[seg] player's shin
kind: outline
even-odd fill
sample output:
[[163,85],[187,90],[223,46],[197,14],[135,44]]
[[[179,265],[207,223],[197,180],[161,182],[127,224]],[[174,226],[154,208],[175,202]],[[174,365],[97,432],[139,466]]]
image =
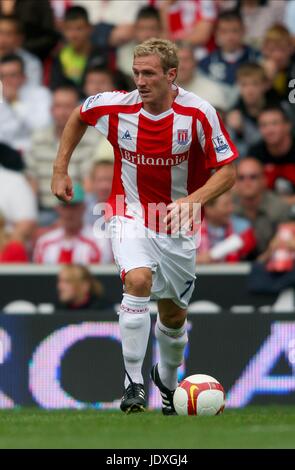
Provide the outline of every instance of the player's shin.
[[143,384],[142,369],[143,361],[145,356],[149,337],[151,320],[150,319],[150,312],[149,303],[150,297],[138,297],[124,293],[119,313],[119,321],[122,344],[122,348],[125,367],[127,373],[125,379],[125,388],[130,384],[129,376],[134,383],[139,383]]
[[158,368],[159,375],[162,382],[168,389],[172,391],[176,389],[177,385],[177,369],[182,364],[184,357],[184,353],[185,347],[188,341],[187,328],[187,321],[185,321],[181,328],[175,329],[169,328],[162,324],[158,314],[155,329],[155,335],[158,341],[160,357]]

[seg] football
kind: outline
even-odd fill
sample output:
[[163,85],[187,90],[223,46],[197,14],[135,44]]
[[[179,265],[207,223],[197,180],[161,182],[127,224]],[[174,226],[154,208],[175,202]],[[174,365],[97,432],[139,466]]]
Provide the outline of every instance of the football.
[[178,415],[186,415],[209,416],[217,415],[223,412],[225,405],[225,393],[221,384],[214,378],[208,375],[200,374],[196,374],[188,377],[181,381],[175,391],[173,399],[175,410]]

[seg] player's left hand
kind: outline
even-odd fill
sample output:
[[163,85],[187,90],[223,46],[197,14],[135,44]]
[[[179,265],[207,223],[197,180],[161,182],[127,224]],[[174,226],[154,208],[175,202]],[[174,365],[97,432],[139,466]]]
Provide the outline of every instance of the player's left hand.
[[186,196],[188,197],[178,199],[172,203],[167,206],[168,211],[169,211],[167,215],[164,219],[164,223],[167,224],[167,231],[173,234],[181,231],[185,233],[192,231],[193,224],[200,224],[201,220],[201,204],[195,201],[191,196]]

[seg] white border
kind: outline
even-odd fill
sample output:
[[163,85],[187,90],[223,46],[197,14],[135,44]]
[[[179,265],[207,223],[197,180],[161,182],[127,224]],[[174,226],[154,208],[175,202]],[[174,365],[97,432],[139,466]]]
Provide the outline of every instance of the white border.
[[[62,266],[56,265],[52,266],[48,265],[24,264],[0,264],[0,276],[7,275],[46,275],[57,274]],[[196,266],[196,274],[207,275],[227,275],[238,274],[242,275],[249,274],[251,267],[251,263],[247,263],[225,264],[222,263],[218,264]],[[99,266],[89,266],[90,270],[95,274],[104,275],[110,275],[119,274],[116,265],[101,265]]]

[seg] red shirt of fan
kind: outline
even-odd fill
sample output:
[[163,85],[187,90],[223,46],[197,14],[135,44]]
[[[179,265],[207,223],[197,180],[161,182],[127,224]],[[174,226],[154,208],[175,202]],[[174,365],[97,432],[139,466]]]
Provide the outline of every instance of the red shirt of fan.
[[63,228],[59,228],[51,230],[38,238],[33,255],[33,259],[35,263],[44,264],[71,264],[73,263],[86,264],[106,262],[104,258],[106,254],[103,249],[100,248],[99,243],[105,243],[103,239],[96,240],[94,237],[92,227],[85,227],[76,235],[69,239],[65,237],[65,233]]
[[[113,211],[106,214],[108,219],[112,215],[139,216],[143,219],[146,226],[159,232],[159,220],[151,224],[150,219],[155,220],[150,215],[159,207],[166,206],[177,199],[185,197],[204,185],[211,174],[211,169],[227,164],[237,158],[238,154],[223,124],[215,110],[209,103],[192,93],[177,87],[177,94],[170,109],[158,115],[153,115],[145,111],[138,89],[129,93],[121,92],[105,92],[88,98],[81,107],[81,117],[84,122],[93,126],[105,136],[113,146],[115,159],[112,191],[108,202]],[[122,197],[118,205],[118,196]]]
[[[197,26],[199,22],[204,20],[215,23],[218,15],[218,8],[217,3],[209,0],[177,0],[169,5],[167,21],[168,28],[171,39],[175,41],[184,39],[184,34],[189,33]],[[199,46],[199,49],[202,49],[202,57],[215,49],[215,45],[214,34],[212,34],[208,41],[203,47]],[[156,0],[155,5],[158,6],[161,0]]]
[[24,245],[20,242],[16,240],[10,240],[0,251],[0,263],[22,263],[29,262],[29,259]]

